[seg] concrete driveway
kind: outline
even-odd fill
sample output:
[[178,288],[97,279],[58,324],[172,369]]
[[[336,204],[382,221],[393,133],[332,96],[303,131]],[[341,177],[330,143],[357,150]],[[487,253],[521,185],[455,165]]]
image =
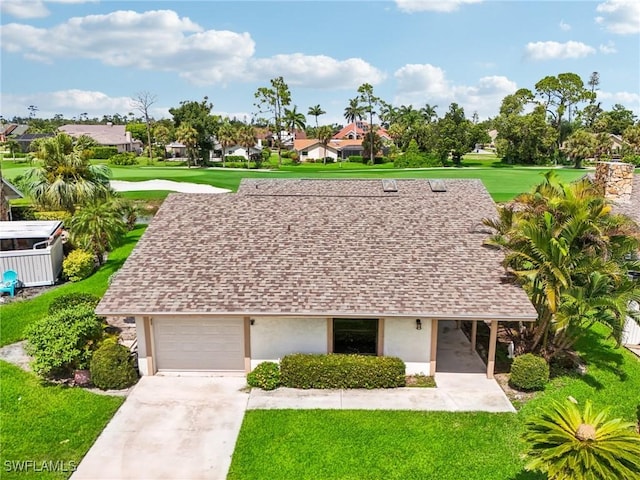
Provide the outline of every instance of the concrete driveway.
[[246,384],[245,377],[197,377],[147,376],[142,378],[84,458],[71,478],[75,480],[86,479],[222,479],[226,477],[249,397],[243,390]]

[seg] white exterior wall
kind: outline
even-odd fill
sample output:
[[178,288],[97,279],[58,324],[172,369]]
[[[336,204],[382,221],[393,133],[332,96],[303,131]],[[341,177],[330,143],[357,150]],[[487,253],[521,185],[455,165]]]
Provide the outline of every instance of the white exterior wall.
[[63,249],[62,240],[58,235],[53,244],[45,248],[22,250],[13,250],[0,252],[0,273],[9,270],[15,270],[18,274],[18,279],[26,287],[54,285],[62,270],[63,258]]
[[416,330],[416,317],[410,318],[385,318],[384,324],[383,354],[386,356],[393,356],[398,357],[404,361],[406,365],[406,373],[410,375],[421,373],[429,376],[430,370],[431,326],[431,319],[421,319],[422,325],[422,330]]
[[[622,336],[622,344],[636,345],[640,345],[640,326],[636,321],[631,318],[627,318],[624,330]],[[636,302],[631,307],[637,311],[640,308]]]
[[147,355],[151,353],[146,351],[146,340],[144,328],[143,317],[135,317],[136,333],[137,346],[138,358],[138,368],[141,375],[150,375],[154,373],[148,371]]
[[251,369],[255,368],[260,363],[266,361],[272,361],[276,362],[285,355],[295,353],[327,353],[327,318],[292,318],[256,317],[254,324],[250,326],[251,352]]
[[[300,161],[322,160],[324,157],[324,147],[321,145],[315,145],[310,148],[299,151]],[[326,156],[331,158],[335,161],[338,157],[337,153],[334,149],[327,145],[326,152]],[[307,155],[302,155],[303,150],[307,152]]]

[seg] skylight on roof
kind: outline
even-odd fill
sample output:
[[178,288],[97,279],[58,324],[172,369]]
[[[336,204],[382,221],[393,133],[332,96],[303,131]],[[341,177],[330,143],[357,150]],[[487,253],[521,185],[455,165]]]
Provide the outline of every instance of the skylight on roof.
[[395,180],[391,179],[383,179],[382,182],[383,191],[386,192],[397,192],[398,190],[397,184]]
[[445,192],[447,191],[445,182],[442,180],[429,180],[429,185],[432,192]]

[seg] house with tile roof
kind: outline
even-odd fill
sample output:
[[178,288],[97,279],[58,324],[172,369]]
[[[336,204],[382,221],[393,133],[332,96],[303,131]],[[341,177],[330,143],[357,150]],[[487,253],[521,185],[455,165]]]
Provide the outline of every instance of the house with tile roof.
[[108,123],[106,124],[91,125],[85,124],[70,124],[59,127],[59,131],[67,134],[75,138],[82,136],[87,136],[93,139],[99,145],[103,146],[116,147],[119,153],[128,152],[135,152],[140,153],[142,150],[142,142],[132,138],[131,132],[126,131],[126,125],[115,125]]
[[290,353],[351,353],[397,356],[405,362],[408,373],[434,374],[437,370],[438,322],[444,320],[486,322],[492,327],[487,376],[493,376],[497,328],[500,321],[535,321],[536,313],[524,291],[505,276],[501,252],[482,245],[489,233],[481,224],[482,218],[496,215],[495,205],[480,180],[243,180],[237,194],[170,194],[96,308],[97,314],[109,317],[135,318],[140,372],[149,376],[158,372],[218,372],[245,373],[264,361],[275,361]]
[[[353,140],[358,139],[362,140],[369,131],[369,123],[362,121],[356,121],[347,125],[334,135],[333,138],[338,140],[343,139],[349,139]],[[386,129],[379,127],[376,132],[383,140],[392,140]]]
[[363,139],[337,139],[333,138],[328,142],[325,153],[325,147],[319,139],[313,139],[295,140],[293,147],[298,154],[301,161],[322,161],[325,155],[333,161],[342,160],[347,160],[352,156],[362,156],[364,152],[363,143]]

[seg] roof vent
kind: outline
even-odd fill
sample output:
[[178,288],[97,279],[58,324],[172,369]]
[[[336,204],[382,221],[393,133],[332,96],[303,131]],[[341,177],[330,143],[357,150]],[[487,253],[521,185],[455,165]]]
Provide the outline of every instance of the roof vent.
[[445,192],[447,191],[445,183],[443,180],[429,180],[429,185],[432,192]]
[[383,179],[382,182],[383,191],[386,192],[397,192],[398,190],[396,181],[392,179]]

